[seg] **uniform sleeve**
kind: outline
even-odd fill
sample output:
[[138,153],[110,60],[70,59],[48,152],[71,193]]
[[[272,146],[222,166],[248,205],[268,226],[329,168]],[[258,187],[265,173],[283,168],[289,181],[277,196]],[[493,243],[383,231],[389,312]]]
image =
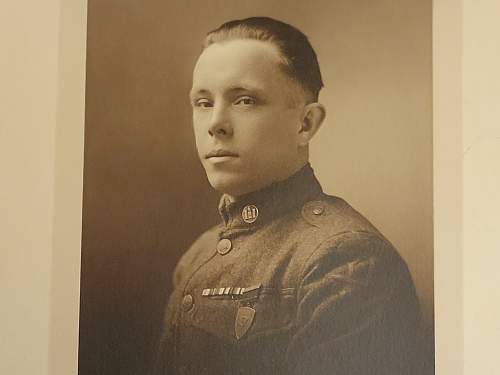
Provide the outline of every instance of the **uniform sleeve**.
[[419,308],[413,284],[406,265],[389,243],[375,234],[360,232],[353,232],[331,238],[316,249],[304,266],[297,298],[297,310],[291,343],[287,352],[288,374],[328,374],[371,375],[411,374],[415,357],[419,352],[417,345],[417,332],[419,321]]

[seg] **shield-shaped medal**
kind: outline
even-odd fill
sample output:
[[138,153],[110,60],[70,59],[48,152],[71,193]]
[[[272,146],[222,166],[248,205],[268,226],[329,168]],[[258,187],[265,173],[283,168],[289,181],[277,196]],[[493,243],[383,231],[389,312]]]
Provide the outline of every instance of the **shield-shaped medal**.
[[238,340],[242,338],[247,332],[251,326],[253,322],[256,312],[253,308],[246,306],[239,308],[237,312],[235,324],[235,335]]

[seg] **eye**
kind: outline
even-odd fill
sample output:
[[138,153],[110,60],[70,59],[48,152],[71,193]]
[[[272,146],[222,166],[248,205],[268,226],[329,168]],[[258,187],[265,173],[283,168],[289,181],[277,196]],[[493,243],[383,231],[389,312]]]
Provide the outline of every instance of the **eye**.
[[252,105],[256,104],[256,100],[253,98],[249,96],[242,96],[237,99],[234,104],[237,105],[249,106]]
[[193,104],[194,104],[195,107],[205,108],[209,108],[214,106],[213,105],[212,102],[208,99],[204,98],[199,98],[201,99],[196,99]]

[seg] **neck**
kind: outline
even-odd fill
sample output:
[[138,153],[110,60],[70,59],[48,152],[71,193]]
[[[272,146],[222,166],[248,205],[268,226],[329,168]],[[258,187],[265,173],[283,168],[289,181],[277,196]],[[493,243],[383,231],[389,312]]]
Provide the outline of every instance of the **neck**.
[[291,169],[286,174],[278,176],[265,185],[259,187],[243,194],[239,194],[223,193],[230,202],[236,202],[249,195],[253,194],[266,188],[272,185],[286,180],[294,175],[308,164],[308,160],[307,159],[298,163]]
[[[314,175],[311,166],[307,164],[287,179],[273,183],[257,191],[240,196],[234,201],[234,197],[230,197],[226,194],[222,196],[219,205],[219,212],[227,229],[244,228],[249,228],[261,225],[275,217],[281,215],[295,207],[300,206],[308,200],[314,199],[322,192],[321,187]],[[242,213],[247,206],[256,208],[255,212],[258,212],[258,217],[256,221],[251,223],[245,222]]]

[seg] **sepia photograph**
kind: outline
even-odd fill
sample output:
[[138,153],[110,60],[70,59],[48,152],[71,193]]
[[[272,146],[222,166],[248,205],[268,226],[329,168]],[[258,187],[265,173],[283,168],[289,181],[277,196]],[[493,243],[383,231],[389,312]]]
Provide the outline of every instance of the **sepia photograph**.
[[79,348],[79,374],[434,374],[432,38],[432,1],[284,1],[237,3],[225,0],[194,1],[88,1]]
[[0,97],[0,258],[0,374],[19,375],[333,374],[496,375],[499,367],[500,317],[499,261],[500,205],[500,152],[499,4],[493,0],[354,0],[254,0],[246,3],[227,0],[50,0],[0,3]]

